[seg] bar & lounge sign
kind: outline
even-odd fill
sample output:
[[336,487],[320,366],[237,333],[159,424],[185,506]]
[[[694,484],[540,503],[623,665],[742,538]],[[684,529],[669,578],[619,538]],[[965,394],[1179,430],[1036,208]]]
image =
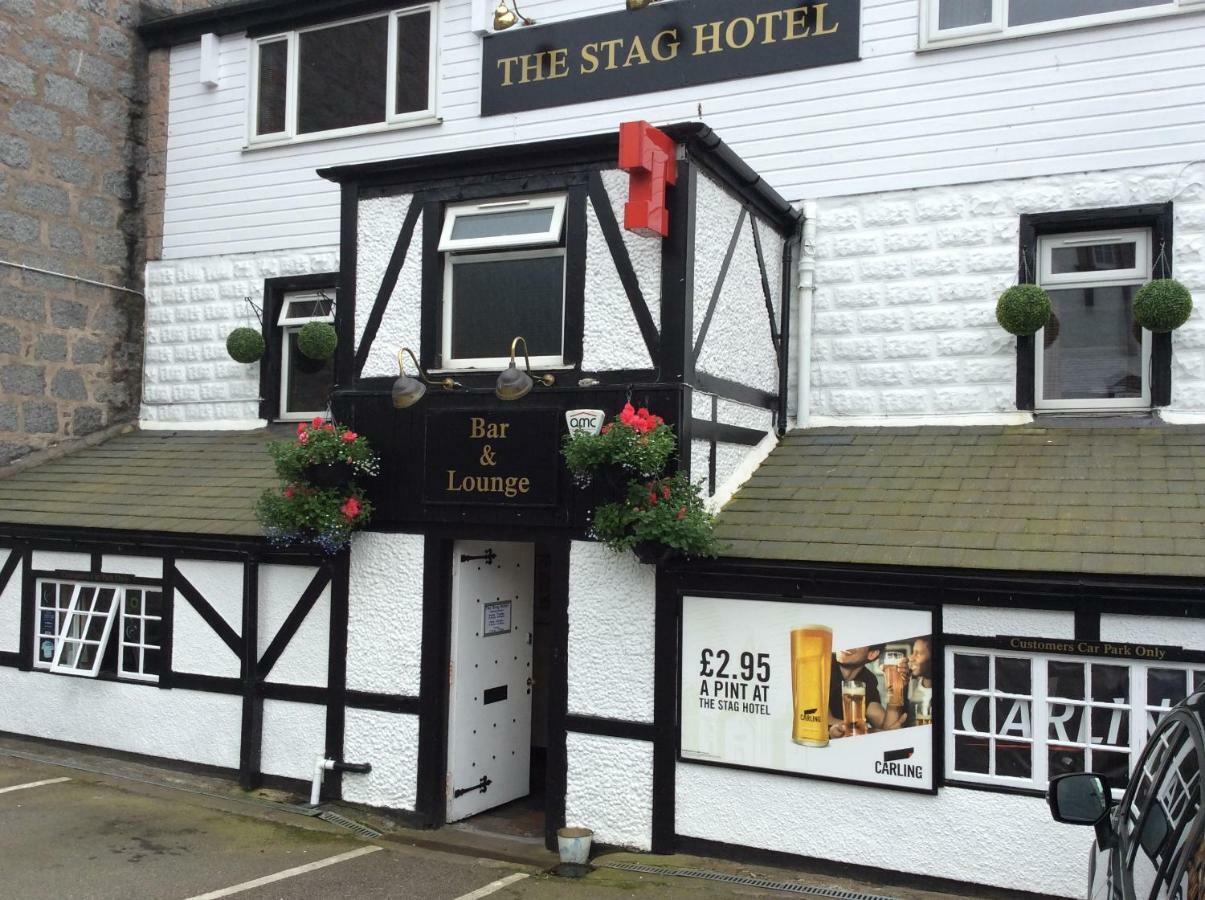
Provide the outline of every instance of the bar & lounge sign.
[[669,0],[636,12],[626,11],[506,31],[487,36],[484,42],[482,116],[530,110],[854,61],[859,58],[860,0],[837,0],[790,4],[781,0]]
[[429,412],[427,419],[424,500],[429,503],[523,506],[550,506],[556,503],[559,438],[558,412],[553,410],[483,411],[442,410]]

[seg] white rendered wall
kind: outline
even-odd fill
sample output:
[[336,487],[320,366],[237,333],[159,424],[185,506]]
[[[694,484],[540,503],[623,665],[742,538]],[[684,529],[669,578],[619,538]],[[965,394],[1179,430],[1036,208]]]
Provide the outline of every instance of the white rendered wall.
[[0,709],[0,731],[229,768],[238,768],[241,725],[241,697],[234,695],[176,689],[163,690],[153,685],[133,684],[0,668]]
[[[716,422],[758,430],[768,435],[774,431],[774,414],[769,410],[723,398],[715,398],[710,394],[695,389],[692,393],[692,413],[695,420],[712,421],[712,400],[716,399]],[[753,455],[761,452],[757,446],[718,442],[716,457],[716,495],[731,495],[737,485],[733,483],[743,472],[743,468]],[[711,496],[708,487],[710,441],[694,439],[691,448],[691,480],[696,483],[702,482],[703,496]]]
[[393,809],[412,810],[416,807],[419,718],[411,715],[350,708],[346,710],[344,748],[345,760],[352,762],[369,762],[373,769],[368,775],[343,774],[343,799],[350,802]]
[[651,850],[653,743],[643,741],[582,734],[570,732],[567,737],[566,825],[593,829],[595,842],[644,850]]
[[731,769],[678,763],[676,771],[676,832],[681,835],[927,876],[1070,897],[1084,896],[1088,857],[1093,838],[1092,829],[1055,823],[1043,798],[945,787],[935,796]]
[[[330,609],[330,587],[329,583],[320,595],[268,675],[268,682],[326,687],[328,682],[328,672]],[[261,565],[259,569],[259,591],[258,652],[262,657],[317,572],[316,568],[304,566]]]
[[[357,221],[356,309],[356,347],[358,352],[369,319],[413,196],[405,195],[368,198],[359,203]],[[420,356],[421,299],[422,295],[422,261],[424,217],[419,214],[398,280],[379,325],[376,336],[361,374],[365,377],[398,375],[397,352],[407,346]],[[407,359],[408,371],[414,376],[413,363]]]
[[[746,215],[696,364],[696,371],[777,393],[778,364],[771,336],[750,217]],[[695,221],[693,340],[696,345],[741,212],[741,203],[703,172],[697,178]],[[777,256],[781,272],[782,239],[769,228],[760,228],[764,257]],[[771,296],[777,304],[782,284],[770,282]]]
[[573,541],[570,550],[568,662],[568,709],[569,713],[642,722],[653,722],[654,632],[655,610],[655,567],[640,564],[631,553],[616,554],[599,543]]
[[[238,678],[241,671],[239,658],[200,616],[177,589],[174,597],[173,670],[182,673]],[[177,560],[176,567],[238,635],[242,630],[243,563],[188,560]]]
[[326,247],[303,252],[267,253],[238,253],[236,247],[226,248],[232,255],[148,262],[146,273],[146,342],[143,395],[140,419],[145,423],[243,422],[249,427],[259,421],[259,363],[241,365],[228,356],[225,345],[228,334],[236,327],[260,328],[259,318],[244,298],[248,297],[262,311],[264,279],[282,276],[338,272],[337,233]]
[[[1205,41],[1205,18],[1188,15],[918,53],[918,0],[862,0],[861,61],[488,118],[480,117],[481,42],[468,18],[475,0],[449,0],[440,4],[440,67],[436,81],[441,124],[269,149],[247,151],[247,43],[241,35],[225,35],[220,42],[220,86],[208,89],[199,82],[200,42],[175,47],[171,53],[164,253],[171,257],[333,245],[338,235],[339,187],[316,176],[319,167],[612,131],[624,120],[643,119],[659,124],[703,118],[760,174],[789,200],[1152,164],[1182,163],[1205,156],[1205,109],[1199,101],[1198,50]],[[543,24],[617,10],[609,0],[525,0],[523,12]]]
[[311,781],[317,757],[324,756],[326,708],[323,704],[306,704],[266,699],[263,705],[261,756],[261,770],[264,774]]
[[1123,615],[1102,613],[1100,623],[1100,637],[1102,641],[1173,646],[1198,651],[1205,647],[1205,619]]
[[354,536],[351,549],[347,651],[347,686],[350,690],[419,696],[421,677],[424,539],[422,535],[359,532]]
[[82,553],[36,550],[32,552],[31,569],[38,571],[50,571],[59,570],[81,572],[87,572],[91,570],[91,558],[89,553]]
[[[989,607],[960,606],[947,604],[942,606],[942,631],[949,636],[960,635],[990,637],[1001,635],[1036,636],[1053,639],[1074,639],[1074,612],[1068,611]],[[950,636],[949,641],[956,642],[956,638]]]
[[[0,652],[17,652],[20,647],[20,633],[21,601],[24,561],[20,561],[17,565],[4,589],[0,594]],[[0,550],[0,567],[7,563],[10,555],[21,551],[5,548]]]
[[[1159,203],[1174,199],[1173,251],[1175,275],[1200,297],[1205,295],[1205,164],[1194,166],[1149,167],[824,199],[819,203],[812,381],[812,414],[825,417],[921,417],[939,415],[1015,413],[1016,339],[999,327],[994,316],[998,294],[1017,281],[1020,214]],[[1205,412],[1205,310],[1199,302],[1189,322],[1173,335],[1171,412]]]
[[127,575],[143,578],[162,579],[164,574],[164,564],[162,558],[149,556],[128,556],[104,555],[101,561],[101,570],[107,573]]

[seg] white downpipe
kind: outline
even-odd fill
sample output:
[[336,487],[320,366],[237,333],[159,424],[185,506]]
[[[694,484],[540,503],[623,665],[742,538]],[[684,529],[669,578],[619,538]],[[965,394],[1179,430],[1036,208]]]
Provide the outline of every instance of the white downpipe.
[[798,380],[796,421],[797,427],[806,428],[810,423],[811,395],[810,365],[813,340],[813,301],[815,289],[816,254],[816,227],[817,205],[814,200],[806,200],[801,204],[804,218],[797,271],[798,276],[797,293],[797,374]]
[[315,765],[310,797],[310,806],[318,806],[320,802],[320,794],[325,771],[329,771],[334,769],[336,765],[335,761],[319,756],[316,761]]

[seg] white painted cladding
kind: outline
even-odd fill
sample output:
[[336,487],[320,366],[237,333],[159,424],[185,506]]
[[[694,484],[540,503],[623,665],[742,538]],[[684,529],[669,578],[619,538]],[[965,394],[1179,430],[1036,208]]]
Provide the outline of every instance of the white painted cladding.
[[631,553],[617,554],[598,543],[573,541],[570,549],[568,663],[568,712],[576,714],[652,723],[653,719],[654,632],[655,608],[655,567],[640,564]]
[[[827,417],[907,417],[1015,412],[1016,340],[995,322],[995,303],[1000,292],[1017,281],[1020,214],[1174,202],[1173,261],[1175,275],[1200,297],[1205,291],[1205,162],[1191,166],[1148,167],[825,199],[819,203],[811,413]],[[1199,302],[1189,322],[1173,334],[1171,412],[1205,411],[1205,310]]]
[[[220,43],[221,84],[216,90],[200,84],[200,43],[181,45],[171,52],[164,254],[170,257],[331,246],[338,235],[338,188],[314,174],[321,167],[611,131],[622,121],[641,117],[658,124],[702,117],[759,173],[790,200],[1190,161],[1205,156],[1205,108],[1199,103],[1199,48],[1205,41],[1205,19],[1188,15],[918,53],[918,0],[862,0],[862,59],[851,63],[489,118],[480,117],[481,45],[469,19],[474,0],[450,0],[440,4],[440,64],[437,81],[440,124],[268,149],[246,150],[248,79],[246,38],[226,35]],[[526,0],[524,12],[542,23],[613,11],[616,4],[597,0]]]
[[1043,798],[945,787],[936,795],[891,791],[772,774],[679,763],[676,770],[676,832],[681,835],[914,874],[1070,897],[1083,897],[1092,830],[1053,822]]
[[146,273],[146,340],[141,418],[142,423],[240,423],[249,428],[259,424],[260,364],[240,364],[230,359],[225,346],[227,335],[236,327],[260,328],[260,321],[246,298],[263,310],[264,279],[290,275],[336,273],[339,267],[336,231],[327,247],[303,252],[274,254],[241,252],[241,247],[230,255],[148,262]]
[[653,746],[651,742],[582,734],[570,732],[567,737],[566,825],[591,828],[596,842],[642,850],[651,850],[653,796],[652,791]]
[[419,696],[422,650],[423,572],[424,537],[420,535],[361,532],[354,536],[351,549],[347,651],[347,685],[350,690]]

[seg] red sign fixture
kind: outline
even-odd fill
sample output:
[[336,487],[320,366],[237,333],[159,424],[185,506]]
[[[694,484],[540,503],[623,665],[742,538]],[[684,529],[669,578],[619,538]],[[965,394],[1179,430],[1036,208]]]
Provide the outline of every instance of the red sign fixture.
[[624,221],[626,229],[645,236],[667,237],[669,232],[669,216],[666,207],[666,186],[677,184],[676,145],[668,135],[643,120],[620,124],[619,167],[631,175],[629,199],[625,206]]

